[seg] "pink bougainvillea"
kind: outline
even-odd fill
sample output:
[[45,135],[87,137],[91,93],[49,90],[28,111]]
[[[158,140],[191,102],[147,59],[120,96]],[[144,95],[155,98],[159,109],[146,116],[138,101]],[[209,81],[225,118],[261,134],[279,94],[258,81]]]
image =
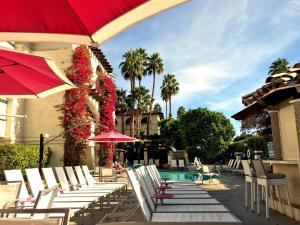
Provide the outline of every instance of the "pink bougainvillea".
[[58,107],[64,113],[60,118],[61,124],[65,131],[65,144],[64,161],[65,165],[76,165],[81,164],[82,156],[87,145],[86,139],[90,136],[91,132],[91,124],[89,118],[90,114],[88,110],[88,96],[90,92],[92,71],[91,67],[90,56],[87,47],[83,46],[78,46],[74,51],[72,59],[72,65],[66,69],[66,76],[78,87],[73,89],[66,91],[65,96],[65,100],[63,104]]

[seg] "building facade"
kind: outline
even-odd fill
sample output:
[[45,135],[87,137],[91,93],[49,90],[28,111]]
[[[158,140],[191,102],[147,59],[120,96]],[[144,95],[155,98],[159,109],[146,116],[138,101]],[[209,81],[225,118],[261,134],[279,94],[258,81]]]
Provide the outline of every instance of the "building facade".
[[[0,99],[0,143],[6,143],[39,144],[40,138],[39,140],[40,134],[45,134],[45,142],[46,142],[55,137],[57,138],[47,144],[51,149],[53,153],[50,160],[50,166],[63,166],[63,161],[64,147],[63,128],[59,125],[60,123],[59,119],[60,113],[56,107],[64,102],[64,96],[65,92],[60,92],[44,98],[38,99]],[[13,48],[31,53],[53,58],[58,67],[63,71],[71,65],[73,50],[76,46],[68,44],[32,43],[15,43],[13,47],[9,46]],[[96,72],[97,69],[106,70],[109,75],[113,76],[112,69],[101,51],[96,48],[89,48],[93,73],[92,80],[95,81],[97,77]],[[98,108],[99,106],[98,102],[90,95],[88,104],[89,108],[92,113],[92,133],[94,132],[95,126],[95,122],[99,116]],[[87,152],[87,163],[93,167],[95,159],[94,147],[91,143]]]
[[[159,121],[163,119],[163,113],[159,112],[153,112],[151,115],[151,120],[149,128],[149,134],[152,135],[156,134],[160,134],[160,130],[158,125]],[[141,132],[145,134],[146,134],[147,130],[147,126],[148,114],[144,112],[140,118],[140,123],[141,125],[140,130],[140,134]],[[124,134],[126,135],[130,135],[130,114],[125,112],[123,125],[124,129]],[[122,129],[122,115],[121,117],[120,113],[116,112],[116,129],[121,132],[123,132]],[[135,116],[135,134],[137,134],[138,133],[137,128],[137,116]]]
[[[280,187],[281,198],[284,204],[283,212],[299,221],[300,221],[300,194],[299,190],[300,182],[300,64],[298,63],[283,73],[273,75],[267,78],[266,84],[259,88],[257,90],[242,97],[242,101],[245,106],[244,109],[232,116],[234,118],[238,120],[244,120],[256,114],[267,111],[271,120],[272,135],[275,160],[269,160],[264,162],[272,164],[273,172],[278,173],[285,174],[287,179],[289,191],[291,198],[293,212],[293,216],[289,212],[286,197],[286,191],[284,188]],[[281,211],[280,203],[276,195],[275,204],[271,204],[268,206],[277,211]]]

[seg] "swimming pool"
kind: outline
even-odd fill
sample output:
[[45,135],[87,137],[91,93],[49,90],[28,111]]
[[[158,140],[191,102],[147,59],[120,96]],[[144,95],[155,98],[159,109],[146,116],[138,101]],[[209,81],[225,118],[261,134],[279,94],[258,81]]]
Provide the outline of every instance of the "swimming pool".
[[159,172],[161,177],[164,178],[168,178],[172,180],[180,181],[187,180],[192,180],[192,181],[201,179],[202,178],[202,174],[200,172],[193,170],[187,170],[183,171],[161,171]]

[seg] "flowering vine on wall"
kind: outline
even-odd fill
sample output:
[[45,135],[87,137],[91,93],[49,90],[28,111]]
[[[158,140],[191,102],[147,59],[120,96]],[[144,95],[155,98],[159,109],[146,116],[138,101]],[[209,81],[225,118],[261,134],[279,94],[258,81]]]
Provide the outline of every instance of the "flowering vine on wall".
[[[98,76],[96,82],[96,89],[99,101],[99,110],[100,116],[99,125],[97,128],[97,132],[100,132],[99,133],[115,129],[114,113],[117,95],[116,97],[116,87],[113,81],[107,74],[105,71],[101,72],[102,71],[98,71]],[[106,153],[106,166],[111,167],[113,158],[114,150],[114,148],[111,148],[111,144],[103,143],[99,145],[101,146],[100,151],[105,151]]]
[[91,134],[91,123],[89,118],[90,114],[88,110],[88,96],[90,92],[91,80],[92,72],[89,52],[86,46],[78,46],[74,51],[72,58],[72,65],[66,69],[66,76],[78,87],[65,92],[65,100],[63,104],[58,107],[62,112],[62,116],[60,117],[61,125],[65,131],[64,138],[65,136],[64,150],[65,148],[64,157],[64,162],[65,166],[70,165],[80,165],[83,159],[84,151],[87,146],[86,140]]

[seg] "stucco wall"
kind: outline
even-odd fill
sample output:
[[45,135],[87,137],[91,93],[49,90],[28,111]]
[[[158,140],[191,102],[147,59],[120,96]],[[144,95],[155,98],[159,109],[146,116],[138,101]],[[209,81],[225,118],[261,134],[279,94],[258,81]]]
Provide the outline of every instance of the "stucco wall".
[[[160,116],[156,114],[152,114],[151,117],[151,123],[149,128],[150,134],[155,134],[155,133],[159,134],[160,129],[159,131],[158,123],[160,120]],[[124,117],[124,121],[125,125],[124,126],[126,135],[130,135],[130,125],[128,122],[126,125],[126,121],[130,119],[130,117],[129,115],[125,115]],[[121,116],[117,115],[119,116],[116,116],[117,125],[116,126],[117,130],[121,132],[122,130],[122,125]],[[145,133],[146,135],[147,127],[147,123],[141,123],[141,131],[142,129]],[[141,121],[143,118],[147,118],[147,115],[143,115],[141,118]],[[137,129],[137,125],[135,125],[135,129]]]
[[289,104],[279,109],[279,116],[280,130],[281,138],[282,150],[282,154],[283,160],[294,160],[299,159],[299,149],[296,126],[295,117],[294,105],[293,104]]

